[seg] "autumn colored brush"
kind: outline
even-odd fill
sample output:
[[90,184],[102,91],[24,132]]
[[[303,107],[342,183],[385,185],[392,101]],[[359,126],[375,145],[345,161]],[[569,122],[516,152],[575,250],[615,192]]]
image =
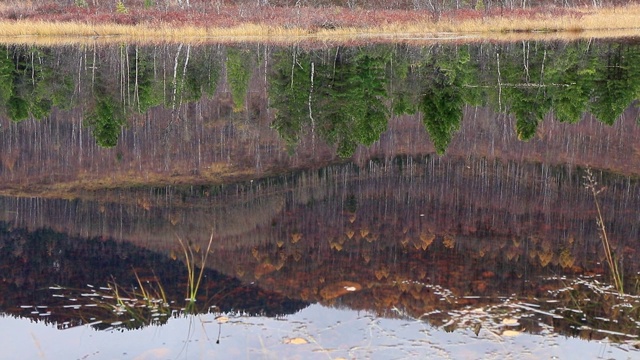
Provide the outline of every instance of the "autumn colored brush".
[[228,7],[214,12],[200,13],[192,9],[174,9],[170,12],[149,9],[129,8],[120,2],[121,6],[113,9],[57,8],[47,12],[7,7],[0,9],[0,37],[3,42],[25,41],[24,36],[30,36],[29,41],[42,41],[49,37],[73,37],[76,42],[101,40],[115,42],[203,42],[230,41],[291,43],[312,39],[316,40],[349,41],[358,38],[395,40],[410,38],[443,40],[464,37],[491,40],[537,39],[541,36],[563,39],[633,36],[640,34],[640,5],[608,8],[583,8],[550,10],[541,8],[495,11],[464,10],[443,12],[436,16],[430,11],[344,9],[340,8],[303,8],[246,6],[242,7]]

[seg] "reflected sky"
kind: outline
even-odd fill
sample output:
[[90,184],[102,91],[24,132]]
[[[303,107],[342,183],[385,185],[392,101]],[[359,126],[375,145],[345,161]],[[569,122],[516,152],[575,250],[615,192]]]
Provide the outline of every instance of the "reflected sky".
[[[45,359],[247,359],[351,359],[404,359],[411,358],[456,359],[538,359],[601,358],[632,359],[635,353],[626,345],[613,344],[607,341],[587,341],[555,335],[548,332],[538,335],[482,330],[476,336],[472,330],[447,332],[413,319],[384,319],[369,313],[313,305],[297,313],[280,318],[249,317],[229,315],[229,322],[219,325],[213,314],[177,318],[160,327],[152,326],[139,330],[122,332],[116,331],[98,332],[86,326],[63,330],[42,324],[35,325],[26,319],[0,318],[0,344],[4,352],[0,358]],[[220,331],[219,343],[215,344]]]

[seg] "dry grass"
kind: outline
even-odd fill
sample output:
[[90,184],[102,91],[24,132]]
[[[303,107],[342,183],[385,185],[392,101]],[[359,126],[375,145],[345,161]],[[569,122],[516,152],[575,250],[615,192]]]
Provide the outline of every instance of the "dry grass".
[[541,13],[531,17],[494,17],[470,19],[461,21],[455,18],[434,22],[411,24],[390,25],[381,29],[383,33],[404,35],[411,34],[417,35],[440,34],[447,34],[451,37],[464,35],[495,39],[508,38],[525,38],[536,37],[542,33],[547,37],[561,38],[592,37],[612,37],[640,35],[640,6],[634,5],[621,8],[595,9],[577,9],[574,13],[559,15],[552,13]]
[[20,21],[14,22],[0,21],[0,41],[4,43],[22,43],[53,44],[78,43],[98,41],[108,43],[121,42],[152,43],[165,43],[188,42],[192,43],[240,40],[245,41],[262,41],[287,42],[291,39],[300,39],[308,36],[308,32],[298,28],[290,29],[254,24],[250,24],[229,28],[209,28],[188,26],[178,27],[155,27],[143,25],[132,25],[67,23]]
[[596,219],[605,255],[607,262],[615,288],[619,293],[624,294],[624,289],[623,274],[620,270],[617,259],[614,253],[606,230],[605,223],[601,208],[597,196],[607,188],[603,187],[599,187],[594,175],[588,166],[583,177],[585,182],[584,186],[592,193],[593,198],[596,209]]
[[220,184],[255,179],[258,175],[265,176],[276,175],[278,171],[264,171],[259,174],[250,169],[236,168],[223,163],[210,165],[209,169],[203,169],[199,175],[190,175],[186,169],[176,169],[174,174],[159,173],[150,171],[140,173],[135,171],[114,173],[107,175],[78,175],[75,179],[51,183],[37,179],[33,179],[29,182],[24,181],[0,184],[0,196],[56,198],[62,199],[91,198],[99,196],[98,191],[105,191],[126,188],[134,188],[144,186],[157,187],[202,184]]
[[552,13],[544,14],[530,18],[495,18],[468,21],[460,23],[450,23],[450,31],[459,32],[502,32],[515,31],[522,32],[545,31],[558,31],[573,32],[591,30],[603,31],[616,30],[629,30],[637,32],[640,28],[640,23],[638,19],[640,15],[640,6],[634,5],[629,7],[601,9],[596,11],[592,9],[582,9],[573,14],[558,16]]
[[536,16],[474,17],[465,20],[455,16],[446,17],[439,21],[428,21],[390,23],[368,27],[337,27],[333,29],[296,27],[248,23],[233,27],[175,26],[151,25],[143,23],[133,25],[111,24],[94,24],[79,22],[53,22],[34,20],[0,21],[0,41],[11,43],[52,43],[57,41],[74,43],[90,41],[109,42],[141,42],[145,43],[176,42],[266,41],[274,43],[288,43],[307,40],[334,41],[361,39],[449,40],[472,39],[480,40],[551,39],[574,39],[578,38],[634,36],[640,35],[640,5],[595,10],[590,8],[576,9],[569,13],[528,13]]

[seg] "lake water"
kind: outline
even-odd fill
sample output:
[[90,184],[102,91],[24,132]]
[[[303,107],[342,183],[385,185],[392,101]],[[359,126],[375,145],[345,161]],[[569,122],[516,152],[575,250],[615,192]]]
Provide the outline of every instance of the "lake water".
[[640,42],[633,39],[611,41],[444,44],[312,45],[137,45],[40,47],[7,45],[0,49],[0,335],[1,359],[23,359],[362,358],[636,358],[640,356],[640,262],[637,255],[640,231]]

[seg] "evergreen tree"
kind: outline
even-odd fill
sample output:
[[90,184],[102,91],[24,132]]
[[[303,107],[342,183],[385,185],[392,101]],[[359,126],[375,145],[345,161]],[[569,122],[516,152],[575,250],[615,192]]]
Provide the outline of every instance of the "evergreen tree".
[[238,112],[243,110],[245,106],[245,101],[247,94],[251,74],[250,65],[250,57],[240,49],[234,48],[228,48],[227,53],[226,67],[227,73],[227,79],[231,92],[232,97],[234,104],[234,111]]

